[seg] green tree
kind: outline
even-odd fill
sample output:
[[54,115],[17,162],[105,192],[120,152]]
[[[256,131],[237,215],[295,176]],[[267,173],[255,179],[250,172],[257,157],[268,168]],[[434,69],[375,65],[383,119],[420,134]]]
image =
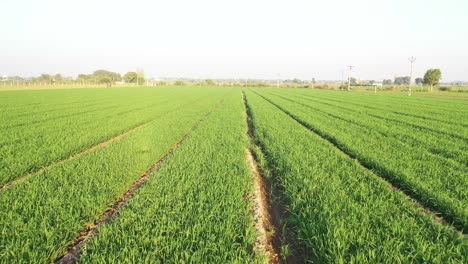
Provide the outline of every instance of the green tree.
[[102,75],[100,75],[96,77],[96,82],[102,84],[108,84],[109,87],[113,82],[114,82],[110,76]]
[[395,77],[394,84],[397,85],[409,85],[410,79],[410,77],[409,76],[406,76],[402,77]]
[[138,85],[143,85],[145,82],[145,75],[143,70],[142,69],[138,69],[140,70],[137,70],[137,79]]
[[423,78],[417,78],[416,77],[415,82],[417,85],[421,85],[423,82],[424,81]]
[[438,85],[441,78],[441,73],[440,69],[430,69],[426,71],[426,72],[423,79],[423,83],[426,85],[430,85],[430,91],[432,91],[433,90],[433,86]]
[[303,81],[297,78],[294,78],[291,82],[296,84],[300,84],[304,82]]
[[105,70],[97,70],[91,75],[91,79],[93,79],[98,83],[104,83],[111,84],[117,81],[121,81],[122,79],[120,74],[118,73],[113,72]]
[[127,83],[137,83],[137,73],[135,72],[128,72],[123,76],[123,80]]
[[64,79],[61,74],[56,74],[55,76],[54,74],[53,80],[54,82],[59,83],[63,82],[64,80]]
[[53,77],[51,75],[47,74],[41,74],[37,79],[37,81],[43,83],[48,83],[46,84],[52,83],[53,79]]
[[392,85],[393,83],[391,79],[384,79],[382,84],[385,85]]
[[83,74],[79,74],[77,80],[78,82],[87,83],[93,82],[93,81],[90,75]]
[[214,81],[210,79],[206,79],[205,81],[206,85],[210,86],[214,86],[215,85]]

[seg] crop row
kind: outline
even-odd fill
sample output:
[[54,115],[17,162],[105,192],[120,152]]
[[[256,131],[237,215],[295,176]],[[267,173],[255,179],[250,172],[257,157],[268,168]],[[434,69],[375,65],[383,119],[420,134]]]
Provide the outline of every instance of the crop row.
[[[293,96],[300,96],[307,99],[340,106],[352,107],[353,109],[357,109],[369,115],[391,121],[397,122],[427,130],[429,132],[435,132],[444,135],[449,135],[466,140],[468,139],[467,134],[467,128],[468,124],[463,124],[466,117],[466,106],[458,105],[450,105],[448,102],[444,104],[451,110],[445,111],[439,111],[435,114],[427,114],[427,110],[436,106],[432,105],[425,108],[412,105],[402,106],[401,103],[406,98],[398,98],[401,100],[393,102],[387,107],[381,108],[378,102],[379,95],[375,98],[368,98],[361,102],[361,98],[353,94],[345,94],[348,98],[340,96],[325,96],[312,92],[306,93],[302,91],[293,90],[295,91],[276,91],[286,93]],[[419,113],[416,115],[413,113]]]
[[0,186],[27,173],[33,172],[42,167],[66,158],[136,127],[146,123],[180,107],[187,106],[196,101],[211,94],[221,94],[223,91],[207,93],[202,91],[198,94],[190,93],[185,94],[180,93],[168,94],[158,94],[154,97],[145,98],[145,104],[141,103],[135,107],[128,104],[119,108],[110,108],[106,111],[95,112],[87,114],[77,115],[72,118],[51,123],[42,123],[8,130],[8,133],[3,133],[2,141],[7,141],[0,145]]
[[334,118],[342,119],[348,122],[353,123],[369,130],[376,131],[385,135],[391,136],[409,145],[416,147],[421,147],[426,148],[429,152],[446,157],[446,158],[458,162],[453,166],[460,166],[464,169],[468,164],[467,147],[464,140],[455,137],[451,137],[443,134],[433,133],[424,129],[403,123],[397,120],[392,120],[380,118],[373,114],[369,114],[352,106],[340,104],[327,103],[323,100],[298,97],[294,96],[268,92],[268,94],[276,95],[284,99],[300,104],[305,108],[309,108]]
[[85,263],[114,262],[141,263],[259,263],[264,257],[252,250],[256,237],[251,209],[252,205],[246,198],[252,191],[252,177],[247,167],[245,153],[248,143],[246,135],[246,125],[240,90],[236,90],[225,98],[224,103],[203,122],[148,181],[119,213],[119,217],[100,230],[98,236],[84,248],[81,260]]
[[467,107],[463,101],[449,100],[445,100],[441,98],[436,99],[415,97],[405,97],[386,94],[380,94],[376,95],[367,93],[338,93],[331,91],[325,91],[291,90],[292,93],[328,100],[332,100],[347,104],[351,104],[376,110],[383,110],[392,113],[445,123],[458,125],[462,124],[466,127],[468,123],[460,117],[466,117],[466,113],[460,110]]
[[0,259],[5,262],[48,262],[60,256],[69,243],[73,240],[84,227],[93,223],[119,197],[153,164],[168,152],[174,144],[182,138],[198,120],[217,104],[222,96],[221,92],[208,98],[202,99],[192,104],[190,108],[182,108],[166,114],[148,124],[137,131],[109,144],[108,146],[46,170],[9,189],[0,192],[0,223],[2,223],[0,231]]
[[[465,263],[468,250],[468,242],[462,235],[449,227],[438,223],[403,194],[394,190],[383,180],[344,154],[328,141],[296,121],[283,111],[254,92],[247,90],[246,97],[254,133],[254,140],[264,153],[266,170],[271,172],[285,202],[290,216],[285,219],[287,229],[293,230],[295,241],[292,245],[283,245],[283,249],[291,246],[292,254],[302,254],[303,262],[310,261],[321,263],[400,263],[404,262],[431,263]],[[295,110],[283,100],[280,105]],[[320,115],[309,111],[307,115]],[[335,130],[343,129],[342,126],[336,126]]]
[[309,128],[317,132],[351,156],[357,158],[361,163],[375,171],[403,190],[409,193],[423,204],[439,212],[450,222],[462,229],[467,230],[468,226],[468,213],[466,209],[468,182],[464,168],[460,166],[455,166],[445,158],[427,151],[424,147],[412,146],[404,143],[394,138],[343,120],[329,116],[291,101],[276,97],[263,95],[268,100]]

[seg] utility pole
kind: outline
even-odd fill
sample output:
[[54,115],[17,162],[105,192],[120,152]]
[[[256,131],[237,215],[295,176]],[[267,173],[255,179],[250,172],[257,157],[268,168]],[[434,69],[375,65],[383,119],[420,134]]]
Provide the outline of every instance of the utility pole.
[[410,61],[410,76],[409,83],[408,96],[411,96],[411,85],[412,77],[413,63],[416,59],[415,57],[411,56],[411,57],[407,59]]
[[350,91],[350,76],[351,70],[355,67],[353,66],[347,66],[348,68],[348,85],[347,90]]
[[278,72],[277,81],[277,88],[279,88],[280,75]]

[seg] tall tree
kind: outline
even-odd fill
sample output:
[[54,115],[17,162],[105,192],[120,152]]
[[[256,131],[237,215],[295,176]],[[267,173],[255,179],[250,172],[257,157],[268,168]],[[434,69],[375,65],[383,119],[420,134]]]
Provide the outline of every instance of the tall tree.
[[137,73],[135,72],[127,72],[123,77],[124,81],[127,83],[137,83]]
[[430,91],[432,91],[433,90],[433,86],[438,85],[441,78],[441,73],[440,69],[430,69],[426,71],[426,72],[423,79],[423,83],[426,85],[430,85]]
[[95,82],[100,83],[104,83],[111,84],[117,81],[121,81],[122,79],[120,74],[118,73],[113,72],[105,70],[96,70],[91,76],[91,78],[95,80]]
[[54,74],[53,80],[54,82],[59,83],[63,82],[64,80],[63,76],[60,74],[56,74],[55,76]]
[[139,85],[143,85],[145,82],[145,75],[143,70],[142,69],[138,69],[137,72],[137,81]]

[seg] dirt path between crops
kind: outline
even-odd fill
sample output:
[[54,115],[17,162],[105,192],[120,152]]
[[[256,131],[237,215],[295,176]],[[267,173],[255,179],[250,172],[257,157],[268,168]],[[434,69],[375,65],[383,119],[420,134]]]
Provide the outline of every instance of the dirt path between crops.
[[99,219],[95,221],[92,225],[88,226],[81,230],[78,236],[67,248],[64,254],[56,259],[54,263],[76,263],[80,257],[82,248],[99,232],[99,228],[111,222],[113,218],[117,217],[118,213],[123,207],[134,195],[149,179],[150,175],[160,168],[163,165],[164,161],[168,159],[179,146],[183,144],[188,137],[208,116],[221,106],[224,101],[224,96],[217,104],[193,125],[176,144],[173,145],[165,155],[161,158],[142,175],[139,178],[110,208],[103,213]]
[[450,228],[456,232],[462,234],[466,239],[468,236],[468,230],[464,230],[460,227],[455,224],[452,224],[443,217],[441,217],[442,213],[425,205],[420,201],[412,196],[410,192],[400,188],[401,186],[397,183],[389,181],[386,177],[375,172],[372,168],[365,165],[361,160],[354,156],[349,153],[330,138],[319,131],[311,127],[291,114],[280,106],[261,95],[257,93],[256,94],[268,102],[287,115],[292,119],[307,129],[321,138],[332,146],[338,154],[343,156],[350,160],[356,161],[362,169],[366,171],[376,179],[380,182],[385,185],[392,190],[399,193],[413,203],[414,207],[418,209],[431,216],[434,222],[441,224]]
[[253,196],[253,211],[255,226],[258,233],[255,245],[257,250],[265,254],[269,263],[282,263],[282,261],[277,243],[272,242],[277,239],[275,236],[275,229],[270,211],[272,208],[267,198],[267,189],[262,175],[261,174],[250,149],[246,149],[246,157],[251,173],[253,176],[254,189]]
[[[264,154],[260,142],[256,142],[254,136],[254,128],[250,110],[245,93],[242,91],[242,98],[245,109],[245,115],[248,128],[247,135],[251,143],[257,150],[247,149],[247,161],[254,178],[254,210],[253,214],[258,235],[255,247],[260,251],[265,252],[268,262],[273,264],[280,263],[302,263],[305,258],[304,253],[304,249],[296,242],[294,233],[287,225],[286,220],[288,215],[283,196],[283,191],[278,182],[278,178],[272,170],[268,170],[272,175],[267,179],[263,170],[268,169],[258,165],[260,160],[264,160]],[[288,252],[282,252],[286,247]],[[264,164],[267,168],[269,164]]]

